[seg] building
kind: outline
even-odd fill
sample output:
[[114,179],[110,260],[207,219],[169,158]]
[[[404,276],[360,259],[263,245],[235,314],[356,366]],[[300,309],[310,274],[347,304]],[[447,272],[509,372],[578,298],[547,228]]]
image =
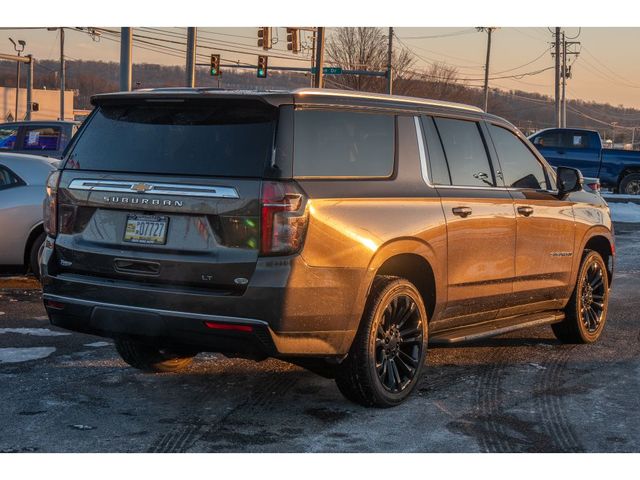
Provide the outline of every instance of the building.
[[[31,120],[55,120],[59,119],[60,109],[60,90],[33,89],[32,94],[32,98],[33,106]],[[15,115],[15,98],[16,91],[15,87],[0,87],[0,123],[3,122],[16,120]],[[65,90],[65,120],[74,120],[74,91],[70,90]],[[26,106],[27,88],[21,88],[19,97],[18,120],[24,120],[26,113]]]

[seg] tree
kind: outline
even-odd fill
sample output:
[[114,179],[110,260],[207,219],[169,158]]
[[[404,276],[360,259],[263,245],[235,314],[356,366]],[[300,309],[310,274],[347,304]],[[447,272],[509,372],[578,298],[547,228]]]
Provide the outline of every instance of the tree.
[[[359,70],[386,71],[387,67],[388,45],[388,37],[384,34],[382,29],[375,27],[340,27],[326,41],[325,54],[328,63],[333,66],[338,66],[348,70]],[[341,75],[337,77],[326,76],[325,80],[327,86],[333,86],[362,91],[385,92],[387,82],[385,78],[360,75]],[[407,85],[407,81],[412,75],[410,68],[416,62],[410,51],[402,47],[393,49],[392,68],[394,76],[394,93],[407,93],[403,90]]]

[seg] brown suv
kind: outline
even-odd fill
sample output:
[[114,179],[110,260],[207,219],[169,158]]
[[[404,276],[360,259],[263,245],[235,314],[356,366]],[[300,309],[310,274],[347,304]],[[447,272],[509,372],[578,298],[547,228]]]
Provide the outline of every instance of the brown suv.
[[549,323],[561,342],[595,342],[604,327],[613,266],[614,240],[608,207],[599,195],[583,191],[579,171],[560,167],[556,173],[516,128],[502,119],[465,105],[394,96],[308,89],[285,92],[256,92],[197,89],[159,89],[94,96],[96,107],[68,148],[62,169],[50,176],[45,208],[48,237],[42,260],[45,305],[53,325],[114,338],[118,352],[132,366],[151,371],[171,371],[186,367],[200,350],[258,359],[277,356],[334,379],[347,398],[365,405],[392,406],[404,400],[415,386],[424,367],[427,344],[459,342]]

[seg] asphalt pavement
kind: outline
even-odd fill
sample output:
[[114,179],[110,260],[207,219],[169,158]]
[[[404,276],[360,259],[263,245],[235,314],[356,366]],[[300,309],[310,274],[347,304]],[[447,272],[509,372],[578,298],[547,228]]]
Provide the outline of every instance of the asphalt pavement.
[[607,325],[600,341],[593,345],[563,345],[556,341],[549,327],[526,330],[464,346],[430,348],[427,370],[416,392],[404,405],[388,410],[366,409],[348,402],[340,394],[332,381],[277,360],[257,362],[227,358],[216,354],[200,354],[186,372],[175,374],[145,374],[132,369],[119,359],[111,340],[67,332],[49,325],[35,281],[22,278],[0,280],[0,452],[637,452],[640,448],[640,225],[617,226],[617,263]]

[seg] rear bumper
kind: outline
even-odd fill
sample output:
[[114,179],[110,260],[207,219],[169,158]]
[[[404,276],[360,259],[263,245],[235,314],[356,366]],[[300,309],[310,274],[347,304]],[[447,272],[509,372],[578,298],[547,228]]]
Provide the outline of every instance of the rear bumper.
[[[241,294],[145,284],[137,281],[126,281],[66,273],[54,274],[47,266],[55,261],[53,250],[50,246],[44,249],[42,260],[43,286],[45,305],[52,324],[74,331],[109,337],[130,336],[162,344],[187,345],[199,350],[276,357],[299,356],[341,356],[347,353],[355,334],[363,306],[354,305],[354,299],[364,276],[364,270],[308,267],[299,256],[260,259],[247,289]],[[251,326],[251,331],[213,329],[206,326],[206,322]],[[58,302],[62,308],[53,308],[50,302]]]

